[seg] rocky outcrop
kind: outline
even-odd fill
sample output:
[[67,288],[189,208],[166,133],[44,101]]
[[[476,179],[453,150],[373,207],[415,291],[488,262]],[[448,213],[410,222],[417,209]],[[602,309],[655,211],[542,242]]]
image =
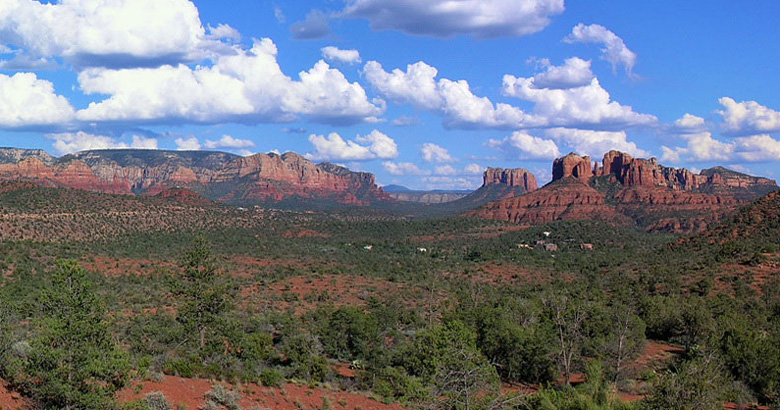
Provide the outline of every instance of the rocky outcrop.
[[276,154],[258,154],[246,157],[216,152],[181,152],[150,150],[108,150],[88,151],[59,158],[48,158],[43,154],[0,150],[0,181],[21,179],[42,181],[49,185],[116,194],[138,194],[153,195],[178,187],[188,188],[210,199],[226,202],[247,203],[286,200],[292,198],[335,201],[341,203],[363,205],[379,200],[385,200],[389,197],[376,185],[373,174],[356,172],[329,163],[315,164],[296,153]]
[[483,186],[494,185],[501,185],[509,187],[518,187],[527,192],[535,191],[538,187],[535,175],[523,168],[512,169],[494,168],[488,168],[483,174]]
[[523,225],[536,225],[564,219],[592,219],[623,223],[628,223],[629,219],[623,215],[619,214],[612,206],[608,205],[604,196],[601,192],[570,179],[564,179],[531,193],[490,203],[468,214],[468,216],[502,220]]
[[589,157],[584,157],[571,153],[566,156],[555,160],[553,166],[553,181],[571,177],[585,183],[590,183],[591,178],[597,177],[610,178],[627,188],[634,187],[664,187],[675,191],[696,192],[725,192],[731,189],[740,189],[748,191],[755,191],[759,196],[778,188],[775,181],[765,178],[755,177],[735,172],[722,167],[717,167],[703,171],[699,174],[695,174],[687,169],[666,167],[659,164],[655,158],[646,159],[636,158],[626,153],[614,150],[605,154],[601,163],[591,161]]
[[777,189],[775,181],[743,174],[718,167],[695,174],[688,170],[661,166],[655,158],[640,159],[618,151],[611,151],[605,154],[601,163],[591,161],[589,157],[571,153],[553,162],[553,181],[541,189],[519,197],[499,200],[472,211],[469,215],[531,225],[562,219],[599,219],[619,224],[638,225],[650,231],[680,232],[693,232],[702,230],[741,204]]
[[588,183],[590,179],[594,174],[590,157],[586,156],[582,157],[574,153],[571,153],[554,161],[552,170],[553,174],[553,181],[559,180],[570,177],[578,180],[584,183]]

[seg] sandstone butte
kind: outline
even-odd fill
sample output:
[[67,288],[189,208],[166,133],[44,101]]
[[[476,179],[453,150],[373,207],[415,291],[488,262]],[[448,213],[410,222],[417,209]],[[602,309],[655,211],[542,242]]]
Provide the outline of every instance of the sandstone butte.
[[194,151],[184,152],[149,150],[108,150],[86,151],[58,158],[53,157],[43,151],[2,148],[0,152],[0,180],[29,180],[45,186],[64,187],[115,194],[135,194],[154,195],[173,188],[187,188],[215,201],[238,203],[249,203],[267,201],[280,201],[291,198],[324,199],[345,204],[366,205],[378,200],[387,200],[387,196],[376,184],[373,174],[352,171],[329,163],[315,164],[300,155],[290,152],[280,155],[272,153],[243,157],[227,153]]
[[563,219],[595,219],[623,225],[637,225],[652,231],[687,232],[701,231],[737,206],[777,189],[775,181],[766,178],[754,177],[717,167],[695,174],[689,170],[662,166],[654,159],[642,159],[617,151],[611,151],[605,154],[601,163],[592,161],[589,157],[571,153],[554,161],[552,169],[553,179],[548,185],[525,194],[489,203],[467,214],[471,216],[503,220],[520,224],[541,224]]

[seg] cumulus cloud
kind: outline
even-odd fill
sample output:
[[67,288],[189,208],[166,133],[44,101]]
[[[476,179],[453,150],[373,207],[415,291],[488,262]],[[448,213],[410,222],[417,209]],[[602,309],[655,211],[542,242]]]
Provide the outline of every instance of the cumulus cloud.
[[516,107],[505,104],[493,104],[487,97],[478,97],[471,92],[469,84],[465,80],[455,81],[444,79],[435,80],[438,73],[437,69],[423,62],[408,65],[406,72],[396,68],[391,72],[386,72],[380,63],[370,60],[364,67],[363,74],[372,86],[384,97],[401,104],[410,104],[419,109],[437,112],[445,117],[445,125],[452,127],[484,127],[505,128],[522,127],[533,123],[534,119]]
[[[196,6],[190,0],[118,0],[97,2],[82,0],[63,0],[49,4],[33,0],[5,0],[0,7],[0,43],[21,49],[24,53],[37,57],[62,57],[76,65],[89,66],[152,66],[167,62],[176,62],[200,58],[206,53],[219,48],[226,52],[228,48],[217,40],[228,34],[227,25],[219,25],[209,37],[202,26]],[[228,37],[236,37],[232,31]]]
[[531,160],[532,159],[553,159],[561,156],[561,153],[556,143],[551,140],[535,137],[525,132],[514,132],[513,134],[503,139],[491,139],[487,142],[487,146],[499,150],[509,157],[513,159]]
[[362,62],[359,51],[353,49],[347,50],[343,50],[338,48],[334,46],[328,46],[321,49],[322,56],[327,60],[350,64],[357,64]]
[[684,134],[680,136],[686,141],[686,146],[680,147],[672,147],[662,146],[663,160],[673,163],[688,162],[706,162],[717,161],[730,163],[737,162],[757,162],[776,161],[780,160],[780,142],[768,135],[757,135],[736,138],[732,141],[723,141],[715,139],[710,132],[700,132],[702,133]]
[[241,139],[235,138],[229,135],[224,135],[221,139],[215,141],[213,140],[206,140],[203,145],[205,148],[212,149],[224,148],[233,149],[241,149],[254,147],[256,145],[253,141],[246,139]]
[[304,40],[318,39],[326,36],[331,33],[329,18],[327,14],[320,10],[315,9],[308,13],[304,21],[294,23],[290,28],[295,39]]
[[251,50],[236,50],[236,54],[220,56],[212,66],[198,66],[194,68],[183,65],[115,70],[92,68],[79,73],[78,80],[85,94],[102,94],[110,96],[102,101],[90,103],[88,107],[77,112],[77,118],[83,121],[127,121],[172,122],[185,121],[209,123],[232,120],[249,122],[268,121],[293,121],[303,114],[315,121],[334,124],[341,124],[375,120],[384,110],[384,101],[369,101],[363,88],[357,83],[350,83],[342,73],[321,60],[312,69],[298,73],[299,80],[293,80],[282,72],[277,61],[277,46],[269,39],[256,40]]
[[156,139],[135,135],[132,136],[132,143],[129,144],[108,136],[91,134],[81,131],[73,133],[59,133],[47,134],[46,137],[54,141],[52,146],[56,152],[61,155],[73,153],[86,150],[107,149],[133,148],[138,149],[158,149],[158,143]]
[[678,131],[682,133],[693,133],[703,131],[706,127],[704,118],[699,117],[691,114],[686,113],[684,116],[674,122],[674,128]]
[[218,24],[216,27],[208,26],[208,37],[212,39],[219,40],[228,40],[232,42],[239,42],[241,39],[241,35],[239,31],[227,24]]
[[395,0],[390,2],[382,0],[347,0],[347,7],[341,12],[342,17],[368,19],[373,30],[398,30],[408,34],[438,37],[450,37],[458,35],[470,35],[480,38],[507,37],[520,37],[541,31],[548,25],[552,16],[562,13],[565,9],[563,0],[431,0],[423,2],[416,0]]
[[534,84],[536,88],[565,89],[588,85],[595,77],[591,69],[591,62],[575,57],[573,57],[565,60],[564,65],[560,66],[554,66],[546,59],[541,60],[540,64],[547,69],[545,72],[538,74],[533,77]]
[[195,151],[201,149],[201,145],[196,137],[192,136],[193,137],[182,138],[184,137],[177,138],[174,143],[177,145],[177,149],[183,151]]
[[636,157],[650,157],[650,153],[637,147],[635,143],[628,141],[627,133],[624,131],[613,132],[562,128],[554,128],[545,131],[546,136],[554,139],[560,143],[577,152],[594,157],[600,157],[605,153],[611,150],[616,150],[628,153]]
[[448,150],[438,145],[431,143],[426,143],[422,145],[420,152],[422,156],[423,160],[427,162],[444,163],[450,162],[454,162],[457,160],[451,156]]
[[54,86],[50,81],[39,79],[32,73],[17,73],[12,76],[0,75],[0,128],[19,128],[67,123],[74,118],[74,110],[66,98],[55,93]]
[[313,161],[360,161],[374,159],[388,159],[398,157],[398,151],[397,146],[394,140],[388,136],[376,130],[365,136],[357,136],[354,141],[350,140],[344,140],[338,133],[332,133],[327,136],[314,134],[309,137],[309,142],[314,146],[315,151],[311,153],[307,153],[305,157]]
[[135,135],[132,138],[132,142],[130,147],[136,149],[158,149],[158,139],[146,137]]
[[725,132],[740,135],[745,135],[780,131],[780,112],[764,106],[754,101],[749,101],[737,102],[731,98],[727,97],[723,97],[718,100],[724,109],[716,112],[723,117],[723,122],[722,127]]
[[390,161],[386,161],[382,163],[382,164],[386,171],[393,175],[399,176],[410,175],[417,176],[426,175],[430,175],[431,171],[419,168],[416,164],[409,162],[404,162],[398,163]]
[[533,103],[533,110],[530,114],[510,104],[492,103],[488,98],[475,96],[465,80],[455,81],[443,78],[437,80],[438,70],[423,62],[408,65],[405,72],[397,68],[388,73],[378,62],[370,61],[365,65],[363,73],[368,82],[385,98],[400,104],[409,104],[418,109],[435,112],[443,116],[445,126],[461,128],[482,128],[515,129],[555,127],[563,126],[590,129],[609,129],[653,124],[658,120],[652,115],[637,113],[630,107],[611,100],[609,94],[592,74],[589,62],[574,57],[560,67],[548,66],[545,72],[531,78],[520,78],[509,75],[504,76],[502,91],[505,96],[518,98]]
[[537,84],[537,77],[526,78],[504,75],[502,92],[506,96],[513,97],[534,103],[533,114],[537,120],[534,125],[547,127],[562,126],[582,128],[614,128],[644,125],[649,125],[658,121],[655,116],[634,112],[632,108],[611,100],[610,94],[601,86],[597,78],[592,78],[587,84],[564,89],[558,88],[548,88]]
[[637,58],[635,53],[628,48],[623,40],[614,33],[603,26],[596,24],[587,25],[580,23],[572,29],[572,33],[563,40],[570,43],[594,43],[602,45],[602,58],[611,64],[614,70],[621,65],[630,76]]

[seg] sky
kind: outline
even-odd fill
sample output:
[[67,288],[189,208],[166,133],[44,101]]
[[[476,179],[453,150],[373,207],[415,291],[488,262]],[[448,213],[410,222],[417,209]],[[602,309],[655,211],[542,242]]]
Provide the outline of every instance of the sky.
[[399,184],[415,189],[475,189],[486,167],[527,168],[543,183],[550,180],[552,159],[573,152],[598,160],[611,149],[696,171],[719,165],[755,175],[780,177],[780,2],[763,0],[661,0],[641,2],[610,0],[171,0],[0,0],[0,146],[43,149],[57,156],[88,149],[125,148],[228,151],[241,155],[294,151],[316,162],[326,161],[375,174],[380,185]]

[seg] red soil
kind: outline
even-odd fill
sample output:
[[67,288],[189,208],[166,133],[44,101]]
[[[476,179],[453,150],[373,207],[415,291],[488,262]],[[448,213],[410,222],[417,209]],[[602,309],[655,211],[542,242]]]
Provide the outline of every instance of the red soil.
[[[245,303],[259,307],[263,306],[278,310],[285,310],[291,307],[295,309],[296,313],[303,313],[313,309],[325,302],[338,306],[364,306],[369,295],[386,295],[391,293],[409,299],[410,306],[414,306],[414,297],[407,284],[391,282],[381,279],[350,275],[309,275],[293,277],[265,285],[256,284],[241,290],[241,296]],[[283,300],[278,300],[281,294]],[[306,300],[311,297],[315,299]]]
[[[303,385],[287,384],[280,388],[272,388],[259,386],[255,384],[246,384],[239,386],[225,386],[237,392],[242,396],[240,403],[245,409],[262,408],[277,410],[319,410],[323,408],[323,398],[330,402],[331,408],[335,410],[404,410],[399,404],[387,405],[358,394],[339,391],[333,391],[322,388],[314,388]],[[196,409],[205,404],[204,394],[216,383],[202,379],[187,379],[170,376],[165,376],[161,382],[147,381],[139,382],[135,385],[127,388],[119,393],[119,401],[126,402],[142,398],[147,394],[158,391],[163,393],[174,407],[184,405],[186,409]]]
[[643,352],[636,361],[636,365],[642,367],[646,367],[652,364],[665,361],[671,358],[675,355],[681,354],[684,350],[683,348],[666,344],[661,342],[652,341],[648,341],[645,345]]

